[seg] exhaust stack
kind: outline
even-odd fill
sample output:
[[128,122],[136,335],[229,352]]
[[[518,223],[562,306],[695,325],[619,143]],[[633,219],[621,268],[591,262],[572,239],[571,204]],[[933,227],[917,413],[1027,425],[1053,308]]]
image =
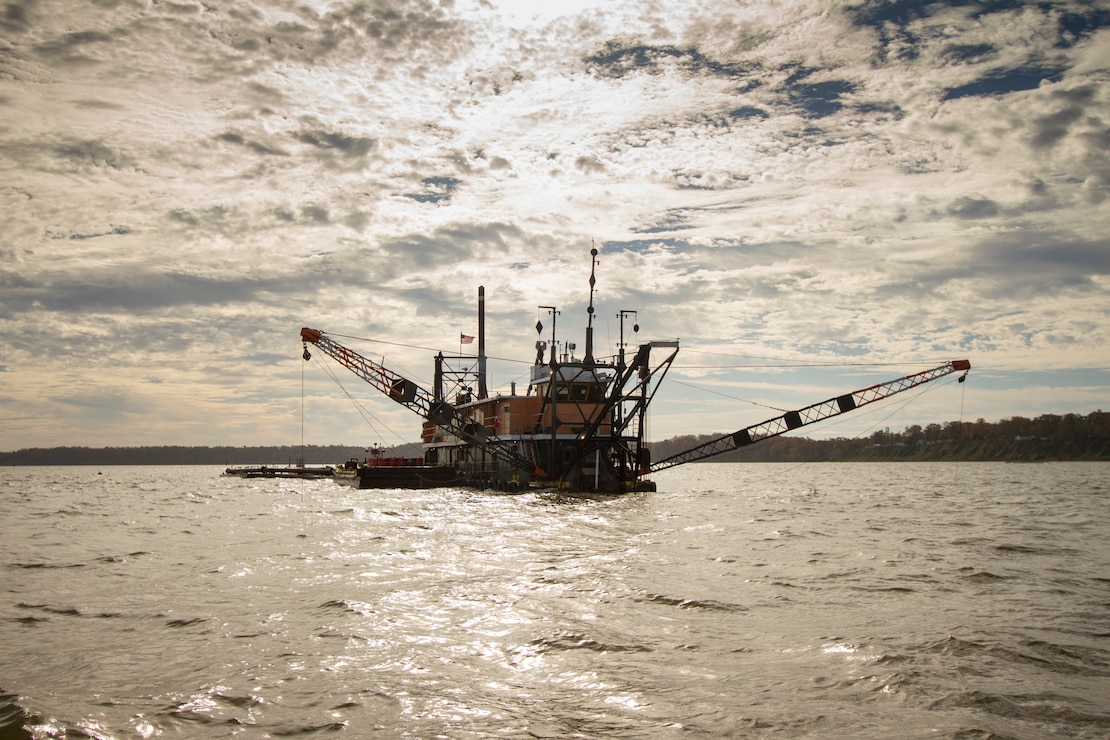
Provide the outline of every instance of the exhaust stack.
[[478,291],[478,381],[477,398],[480,400],[488,398],[485,340],[485,297],[484,286],[479,286]]

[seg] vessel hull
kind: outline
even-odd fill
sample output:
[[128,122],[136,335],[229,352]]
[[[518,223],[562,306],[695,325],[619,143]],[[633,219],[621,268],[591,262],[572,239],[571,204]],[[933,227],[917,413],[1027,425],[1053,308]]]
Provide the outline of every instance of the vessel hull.
[[354,470],[341,469],[336,471],[333,477],[337,483],[360,489],[415,489],[438,488],[466,482],[459,472],[449,467],[436,466],[382,467],[364,466]]

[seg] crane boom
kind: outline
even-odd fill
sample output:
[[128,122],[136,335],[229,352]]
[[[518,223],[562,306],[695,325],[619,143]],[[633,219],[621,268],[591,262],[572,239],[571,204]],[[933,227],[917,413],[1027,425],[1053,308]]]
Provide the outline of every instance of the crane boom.
[[717,438],[652,464],[650,469],[652,473],[686,463],[705,459],[781,435],[789,431],[836,416],[953,373],[963,371],[965,375],[970,369],[970,363],[967,359],[952,361],[931,369],[915,373],[884,383],[875,385],[796,410]]
[[310,359],[306,343],[311,343],[383,394],[469,443],[486,449],[496,456],[502,457],[521,470],[535,471],[534,463],[515,450],[501,444],[497,437],[488,435],[485,428],[445,401],[437,399],[424,388],[336,341],[322,331],[305,327],[301,329],[300,335],[305,345],[305,360]]

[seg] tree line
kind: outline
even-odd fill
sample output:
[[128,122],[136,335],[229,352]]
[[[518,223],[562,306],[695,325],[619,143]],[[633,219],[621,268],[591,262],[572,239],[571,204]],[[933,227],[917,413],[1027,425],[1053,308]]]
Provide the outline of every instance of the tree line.
[[[365,446],[344,446],[289,445],[285,446],[255,446],[251,447],[157,446],[93,448],[87,447],[30,448],[9,452],[0,452],[0,465],[33,465],[37,466],[58,465],[217,465],[221,466],[262,464],[271,465],[296,465],[302,458],[305,464],[334,464],[353,458],[364,459],[368,454]],[[421,455],[419,444],[414,444],[383,451],[386,456]]]
[[[1100,410],[1087,414],[1043,415],[1033,418],[1016,416],[990,423],[981,418],[973,422],[953,421],[942,424],[912,425],[897,433],[886,428],[865,437],[815,440],[804,437],[781,436],[709,459],[715,462],[780,462],[965,461],[1110,460],[1110,414]],[[303,458],[305,464],[330,464],[368,456],[365,446],[289,446],[221,447],[158,446],[90,448],[84,447],[31,448],[0,453],[0,465],[248,465],[252,464],[293,465]],[[721,434],[681,435],[650,444],[652,460],[660,460],[721,436]],[[421,456],[420,447],[416,443],[382,450],[383,456]]]

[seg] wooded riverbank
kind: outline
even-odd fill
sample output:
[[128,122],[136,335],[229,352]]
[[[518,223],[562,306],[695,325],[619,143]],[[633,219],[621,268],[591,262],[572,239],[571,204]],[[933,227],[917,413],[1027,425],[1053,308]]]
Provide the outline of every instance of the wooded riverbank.
[[[953,461],[999,461],[1032,462],[1052,460],[1110,460],[1110,413],[1096,411],[1089,414],[1044,415],[1036,418],[1012,417],[992,424],[981,419],[972,422],[954,421],[943,424],[915,425],[893,433],[888,427],[865,437],[816,440],[804,437],[778,437],[710,459],[715,462],[830,462]],[[242,447],[160,446],[91,448],[83,447],[32,448],[0,453],[0,465],[201,465],[294,464],[303,457],[305,464],[330,464],[368,456],[365,446],[291,446]],[[653,460],[660,460],[723,434],[714,434],[678,436],[650,444]],[[384,449],[384,456],[420,456],[418,443]]]

